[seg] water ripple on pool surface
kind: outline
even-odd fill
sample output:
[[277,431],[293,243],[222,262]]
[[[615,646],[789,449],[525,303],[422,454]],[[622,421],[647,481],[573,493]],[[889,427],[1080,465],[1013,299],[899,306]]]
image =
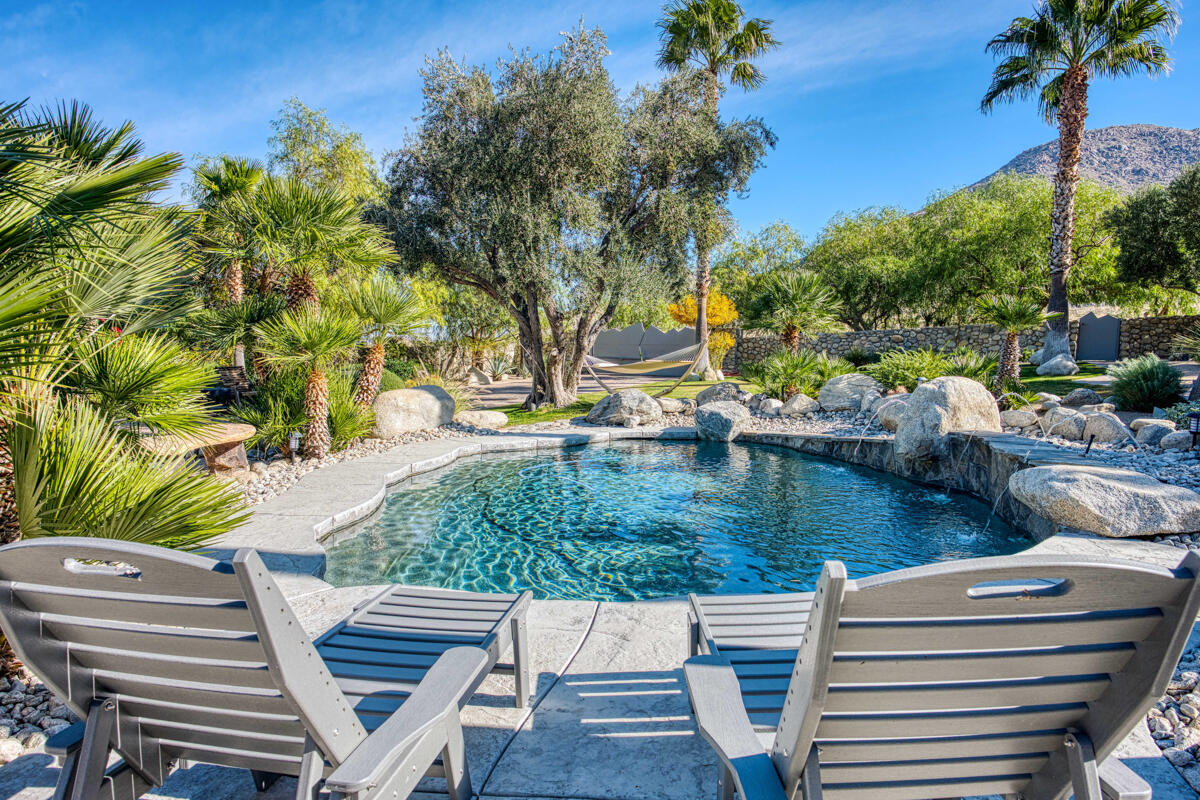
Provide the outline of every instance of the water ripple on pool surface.
[[326,580],[338,586],[387,582],[497,592],[531,589],[536,597],[605,600],[650,599],[696,593],[756,593],[811,590],[825,559],[842,559],[852,577],[943,560],[1012,553],[1030,546],[1031,540],[990,515],[985,504],[881,473],[767,446],[684,442],[628,442],[608,447],[584,447],[547,454],[488,457],[415,478],[391,493],[378,517],[357,535],[330,548]]

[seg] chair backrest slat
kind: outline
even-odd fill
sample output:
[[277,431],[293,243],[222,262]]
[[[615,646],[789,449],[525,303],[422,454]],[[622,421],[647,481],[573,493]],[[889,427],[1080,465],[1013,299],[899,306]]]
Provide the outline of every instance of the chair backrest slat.
[[[349,706],[255,552],[238,552],[238,565],[141,544],[73,537],[34,539],[0,548],[0,622],[21,659],[82,717],[94,698],[114,699],[118,711],[114,745],[123,757],[148,778],[163,778],[169,761],[185,758],[269,771],[275,767],[298,769],[305,735],[310,734],[328,760],[337,765],[367,733],[355,717],[328,713],[326,709]],[[252,745],[262,739],[257,763]]]
[[[877,800],[1031,791],[1038,796],[1055,796],[1070,785],[1063,738],[1076,729],[1089,735],[1099,758],[1105,758],[1165,687],[1200,608],[1200,556],[1189,554],[1176,570],[1097,559],[1038,556],[1017,556],[945,563],[846,582],[836,622],[810,617],[772,752],[787,789],[814,743],[819,750],[824,790],[830,800],[870,797]],[[823,670],[829,688],[814,709],[811,688],[799,676],[805,659],[816,660],[805,668]],[[792,705],[819,719],[812,729],[783,725]]]

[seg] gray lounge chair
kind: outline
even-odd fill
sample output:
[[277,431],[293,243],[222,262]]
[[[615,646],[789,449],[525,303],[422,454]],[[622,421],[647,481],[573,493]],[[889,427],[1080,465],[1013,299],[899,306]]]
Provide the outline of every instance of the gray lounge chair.
[[[1200,608],[1200,556],[1190,552],[1174,570],[1101,559],[1019,556],[959,561],[848,581],[841,562],[826,563],[815,594],[749,598],[739,603],[692,597],[693,647],[705,653],[685,662],[685,676],[700,731],[722,761],[719,797],[854,800],[916,800],[998,794],[1034,800],[1101,800],[1145,798],[1150,788],[1115,758],[1104,761],[1165,690]],[[790,673],[780,678],[777,663],[792,654]]]
[[[17,655],[84,721],[52,737],[47,749],[64,760],[55,800],[132,799],[162,784],[174,770],[197,762],[250,769],[260,790],[281,774],[298,777],[297,799],[313,800],[320,785],[335,798],[403,798],[425,774],[444,776],[453,800],[472,796],[458,711],[494,665],[507,640],[524,662],[524,618],[529,596],[498,596],[393,588],[366,604],[314,646],[256,552],[243,548],[228,563],[146,545],[88,538],[46,538],[0,547],[0,625]],[[527,663],[516,668],[518,705],[528,693]],[[112,751],[121,759],[106,767]]]

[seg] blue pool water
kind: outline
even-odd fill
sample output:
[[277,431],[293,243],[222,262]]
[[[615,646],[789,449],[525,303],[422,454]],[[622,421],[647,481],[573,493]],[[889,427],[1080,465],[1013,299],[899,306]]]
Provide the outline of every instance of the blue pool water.
[[336,585],[395,583],[498,592],[531,589],[536,597],[605,600],[650,599],[696,593],[756,593],[811,590],[826,558],[844,561],[851,577],[944,560],[1013,553],[1033,543],[998,519],[980,502],[866,469],[767,446],[686,442],[626,442],[609,447],[581,447],[548,454],[489,456],[412,479],[390,494],[379,516],[354,536],[329,549],[326,579]]

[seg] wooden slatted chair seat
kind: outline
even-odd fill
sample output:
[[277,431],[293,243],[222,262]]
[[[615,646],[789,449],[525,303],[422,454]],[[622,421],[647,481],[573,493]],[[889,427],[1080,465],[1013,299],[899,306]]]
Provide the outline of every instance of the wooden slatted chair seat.
[[[699,728],[723,760],[722,796],[847,800],[915,800],[995,794],[1038,800],[1100,800],[1103,782],[1106,798],[1149,798],[1149,787],[1109,755],[1164,692],[1200,609],[1200,556],[1190,552],[1174,570],[1100,559],[1018,556],[952,562],[851,581],[839,562],[828,562],[813,596],[782,595],[775,599],[692,598],[693,649],[704,654],[689,658],[684,669]],[[797,648],[789,675],[782,677],[777,663],[791,647]]]
[[[441,637],[420,663],[370,664],[368,655],[324,662],[256,552],[245,548],[227,563],[147,545],[67,536],[23,541],[0,548],[0,626],[20,659],[84,722],[56,735],[47,746],[64,759],[57,797],[133,799],[162,784],[173,770],[193,762],[250,769],[262,789],[278,774],[298,777],[297,797],[310,800],[321,781],[334,798],[405,797],[424,774],[444,775],[452,798],[471,796],[458,712],[491,668],[505,641],[496,629],[483,636]],[[375,625],[372,618],[404,592],[392,589],[376,598],[325,640],[359,635],[364,653],[380,652],[375,642],[393,643],[412,633],[410,624]],[[431,615],[450,625],[462,600],[453,597],[440,612],[431,593],[423,598]],[[510,628],[529,600],[503,596],[509,610],[493,627]],[[122,760],[106,770],[110,751]]]

